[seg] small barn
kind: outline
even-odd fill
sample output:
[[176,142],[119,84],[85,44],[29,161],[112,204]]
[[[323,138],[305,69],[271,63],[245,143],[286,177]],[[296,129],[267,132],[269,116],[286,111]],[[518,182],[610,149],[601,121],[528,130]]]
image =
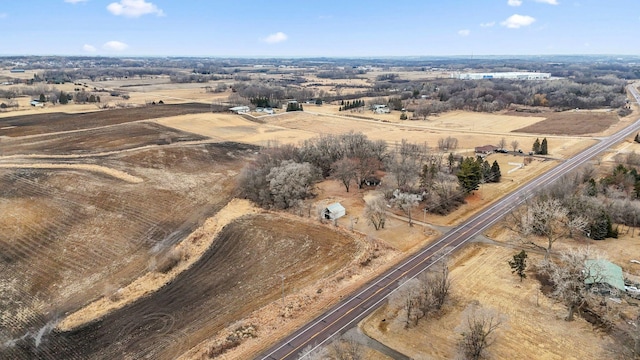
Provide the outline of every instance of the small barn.
[[325,219],[334,220],[338,219],[346,214],[346,210],[345,209],[341,204],[336,202],[336,203],[331,204],[326,207],[323,214]]

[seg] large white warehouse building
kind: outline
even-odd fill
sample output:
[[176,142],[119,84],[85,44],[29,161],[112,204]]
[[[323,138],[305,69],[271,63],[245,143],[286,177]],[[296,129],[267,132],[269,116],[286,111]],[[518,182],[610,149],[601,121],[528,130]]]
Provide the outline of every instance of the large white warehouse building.
[[550,79],[551,75],[550,73],[528,72],[508,72],[486,73],[461,73],[457,72],[451,74],[451,78],[466,80],[496,79],[528,80],[543,80]]

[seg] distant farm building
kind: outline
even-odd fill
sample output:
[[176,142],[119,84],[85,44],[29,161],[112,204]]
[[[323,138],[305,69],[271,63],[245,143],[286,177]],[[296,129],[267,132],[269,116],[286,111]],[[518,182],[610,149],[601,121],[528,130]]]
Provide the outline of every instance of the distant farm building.
[[507,72],[485,73],[461,73],[457,72],[451,74],[451,78],[465,80],[499,79],[524,80],[547,80],[551,78],[551,73],[525,72]]
[[24,73],[25,71],[25,69],[17,68],[15,68],[10,70],[11,73]]
[[325,219],[334,220],[335,220],[341,217],[345,216],[346,212],[345,208],[339,203],[335,203],[328,205],[324,210],[323,214]]
[[243,114],[248,113],[250,112],[250,108],[247,106],[238,106],[230,108],[229,107],[229,111],[233,112],[237,114]]
[[381,114],[390,113],[390,108],[386,105],[373,105],[373,111],[377,114]]
[[37,100],[32,100],[31,102],[30,100],[30,105],[36,107],[43,107],[44,105],[45,104]]
[[479,156],[485,156],[494,152],[499,148],[493,145],[484,145],[486,146],[475,147],[475,154]]

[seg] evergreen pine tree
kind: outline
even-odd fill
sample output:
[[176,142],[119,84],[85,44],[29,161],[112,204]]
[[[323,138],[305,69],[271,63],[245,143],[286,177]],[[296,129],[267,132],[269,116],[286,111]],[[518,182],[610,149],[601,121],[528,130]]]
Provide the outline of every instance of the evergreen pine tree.
[[540,149],[541,147],[540,142],[538,138],[537,137],[533,144],[532,151],[535,153],[533,154],[538,154],[540,153]]
[[60,104],[68,104],[68,100],[69,100],[66,93],[62,91],[61,91],[59,95],[59,100]]
[[46,98],[44,94],[42,92],[39,97],[39,102],[42,103],[46,102]]
[[492,182],[492,177],[491,166],[486,159],[482,164],[482,177],[483,183],[487,183]]
[[448,163],[449,169],[451,172],[455,163],[455,158],[453,154],[454,153],[450,153],[448,157]]
[[494,182],[500,182],[501,177],[501,173],[500,168],[498,163],[494,159],[494,161],[491,167],[491,181]]
[[548,153],[548,147],[547,140],[545,137],[542,141],[540,148],[540,154],[543,155],[547,155]]
[[462,188],[466,193],[470,193],[478,189],[481,179],[481,168],[478,162],[471,157],[467,157],[460,163],[460,167],[458,173],[456,174]]
[[526,252],[523,249],[520,253],[513,255],[513,260],[508,260],[508,263],[512,270],[512,273],[516,273],[520,277],[520,281],[527,277],[525,271],[527,266],[526,264],[526,260],[528,256]]

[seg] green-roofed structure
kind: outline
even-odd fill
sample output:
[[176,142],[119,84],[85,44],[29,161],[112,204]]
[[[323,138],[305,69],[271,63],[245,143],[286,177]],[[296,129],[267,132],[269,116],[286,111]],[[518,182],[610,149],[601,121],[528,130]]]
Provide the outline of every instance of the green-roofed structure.
[[589,275],[585,280],[585,284],[589,285],[598,284],[606,284],[622,292],[625,292],[624,276],[621,267],[609,261],[602,259],[595,260],[585,260],[585,268],[589,271]]

